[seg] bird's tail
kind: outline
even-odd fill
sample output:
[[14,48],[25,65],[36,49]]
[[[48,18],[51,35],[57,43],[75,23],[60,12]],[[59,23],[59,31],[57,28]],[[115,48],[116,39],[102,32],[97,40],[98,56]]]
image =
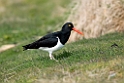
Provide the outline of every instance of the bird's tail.
[[27,50],[29,47],[29,45],[24,45],[26,46],[21,46],[23,47],[23,51]]

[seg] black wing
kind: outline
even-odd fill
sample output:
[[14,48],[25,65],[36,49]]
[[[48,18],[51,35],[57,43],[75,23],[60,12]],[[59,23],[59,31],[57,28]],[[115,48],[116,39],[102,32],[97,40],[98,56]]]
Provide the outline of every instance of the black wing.
[[53,47],[57,44],[58,40],[56,37],[51,37],[46,39],[45,39],[41,41],[38,41],[37,44],[39,47],[50,47],[48,48]]
[[55,36],[55,38],[59,36],[60,32],[61,31],[56,31],[58,32],[51,33],[44,36],[38,40],[36,41],[40,41],[50,38],[54,38]]
[[37,49],[41,47],[50,47],[48,48],[55,46],[56,45],[58,41],[57,37],[59,34],[59,32],[54,32],[56,33],[51,33],[47,35],[44,36],[38,40],[30,44],[23,46],[24,50],[31,49]]

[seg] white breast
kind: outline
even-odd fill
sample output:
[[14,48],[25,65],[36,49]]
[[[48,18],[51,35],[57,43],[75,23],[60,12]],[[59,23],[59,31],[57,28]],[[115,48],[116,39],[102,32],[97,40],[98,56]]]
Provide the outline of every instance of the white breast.
[[46,47],[40,47],[39,49],[50,52],[52,52],[61,48],[64,46],[60,41],[60,40],[57,36],[58,41],[56,46],[55,44],[55,46],[50,48]]

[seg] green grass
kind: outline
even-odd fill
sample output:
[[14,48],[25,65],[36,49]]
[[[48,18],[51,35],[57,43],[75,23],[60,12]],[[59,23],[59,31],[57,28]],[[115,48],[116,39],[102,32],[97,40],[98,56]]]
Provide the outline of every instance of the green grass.
[[[66,16],[66,14],[64,18],[64,14],[64,13],[69,12],[64,8],[67,8],[70,1],[71,0],[56,1],[58,0],[49,1],[51,0],[37,0],[33,1],[27,0],[17,0],[11,1],[3,0],[5,1],[0,1],[2,5],[1,8],[4,8],[4,12],[1,12],[0,15],[0,45],[4,44],[13,43],[20,43],[20,41],[29,40],[29,36],[31,39],[33,35],[33,37],[44,35],[42,34],[46,34],[46,32],[50,32],[57,29],[56,26],[60,25],[61,22],[63,25],[63,20],[64,20]],[[66,11],[64,11],[60,10],[62,9]]]
[[[62,0],[64,1],[58,1],[54,0],[50,2],[49,1],[39,0],[32,1],[28,0],[22,0],[24,1],[12,3],[8,5],[7,2],[2,2],[4,6],[5,6],[7,10],[2,13],[0,13],[0,19],[1,17],[0,24],[0,46],[5,44],[9,44],[13,43],[17,44],[17,46],[4,52],[0,53],[0,82],[3,83],[74,83],[72,82],[79,83],[83,83],[81,82],[90,83],[111,83],[115,82],[119,83],[123,83],[124,79],[124,33],[114,33],[103,36],[99,38],[93,39],[83,39],[79,41],[72,43],[66,44],[65,47],[60,50],[53,53],[53,54],[58,61],[58,62],[49,59],[48,53],[40,50],[38,50],[22,51],[22,45],[32,42],[37,39],[37,37],[45,34],[50,31],[52,31],[58,29],[55,25],[60,25],[62,24],[65,17],[65,11],[62,15],[58,15],[55,13],[58,13],[56,8],[59,6],[64,7],[62,8],[67,8],[70,1],[68,0],[69,1]],[[118,47],[111,47],[114,43],[118,44]],[[61,24],[57,23],[61,22]]]
[[[97,83],[95,82],[102,83],[107,83],[111,82],[116,81],[119,83],[121,83],[124,81],[123,79],[124,71],[123,65],[124,67],[124,60],[123,62],[124,56],[124,40],[123,38],[124,34],[122,33],[116,33],[112,34],[106,35],[97,39],[85,39],[72,43],[68,44],[62,49],[56,52],[54,52],[54,56],[60,61],[58,62],[49,59],[48,53],[38,50],[22,51],[20,45],[12,49],[8,50],[5,52],[1,53],[0,59],[1,67],[1,82],[5,82],[14,83],[12,82],[19,83],[28,83],[40,80],[49,81],[53,79],[57,82],[57,80],[60,80],[60,83],[64,81],[62,80],[67,77],[69,79],[65,81],[75,81],[81,83],[79,82],[85,81],[89,83]],[[112,72],[116,73],[117,74],[109,79],[109,76],[111,76],[111,72]],[[118,47],[112,47],[110,46],[114,43],[118,44]],[[20,48],[20,50],[16,49]]]

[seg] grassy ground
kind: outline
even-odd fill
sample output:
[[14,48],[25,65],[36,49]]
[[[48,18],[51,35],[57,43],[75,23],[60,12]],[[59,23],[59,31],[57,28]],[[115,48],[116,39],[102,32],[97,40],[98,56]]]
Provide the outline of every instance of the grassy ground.
[[[17,49],[22,47],[18,46],[12,49],[5,52],[1,53],[0,59],[1,67],[1,73],[0,71],[1,77],[1,82],[18,83],[29,83],[33,82],[38,83],[43,83],[47,82],[48,83],[52,81],[54,83],[64,83],[62,82],[69,83],[80,83],[84,81],[86,82],[84,83],[113,83],[111,82],[123,83],[124,79],[124,70],[124,60],[123,62],[124,56],[124,42],[123,36],[124,34],[120,33],[116,33],[108,35],[107,35],[97,39],[84,39],[74,43],[67,44],[62,50],[55,52],[54,51],[54,56],[60,61],[58,62],[50,60],[47,53],[39,50],[34,50],[22,52],[24,51],[20,50]],[[111,47],[112,44],[115,43],[119,46],[115,46]]]
[[[56,25],[58,25],[59,21],[63,22],[64,18],[61,18],[65,16],[59,14],[60,12],[58,8],[58,6],[63,7],[61,8],[66,8],[69,1],[67,3],[65,0],[56,2],[56,0],[52,2],[41,0],[29,1],[31,0],[20,0],[16,1],[14,2],[6,2],[2,1],[3,5],[4,8],[5,6],[5,10],[1,13],[0,18],[1,18],[0,23],[0,45],[12,43],[17,44],[17,46],[16,47],[1,53],[0,54],[0,82],[3,83],[83,83],[81,82],[90,83],[123,83],[124,79],[124,60],[123,62],[124,56],[124,33],[115,33],[106,35],[96,39],[85,39],[72,43],[67,44],[64,48],[60,50],[53,53],[56,58],[59,62],[54,61],[49,59],[48,53],[44,52],[45,51],[38,50],[22,51],[22,47],[21,46],[31,42],[37,39],[38,36],[45,34],[50,31],[57,30]],[[115,42],[119,46],[115,46],[111,47]],[[62,9],[62,11],[67,11],[64,9]]]
[[66,14],[64,18],[64,13],[67,11],[68,12],[65,8],[67,8],[69,3],[69,0],[58,1],[56,0],[51,1],[49,0],[37,0],[33,1],[27,0],[11,0],[13,1],[7,0],[0,0],[0,19],[0,45],[11,43],[20,43],[20,41],[29,40],[29,38],[43,35],[44,34],[47,32],[49,32],[57,29],[56,26],[56,25],[60,25],[61,22],[63,25],[63,21],[65,18],[66,16]]

